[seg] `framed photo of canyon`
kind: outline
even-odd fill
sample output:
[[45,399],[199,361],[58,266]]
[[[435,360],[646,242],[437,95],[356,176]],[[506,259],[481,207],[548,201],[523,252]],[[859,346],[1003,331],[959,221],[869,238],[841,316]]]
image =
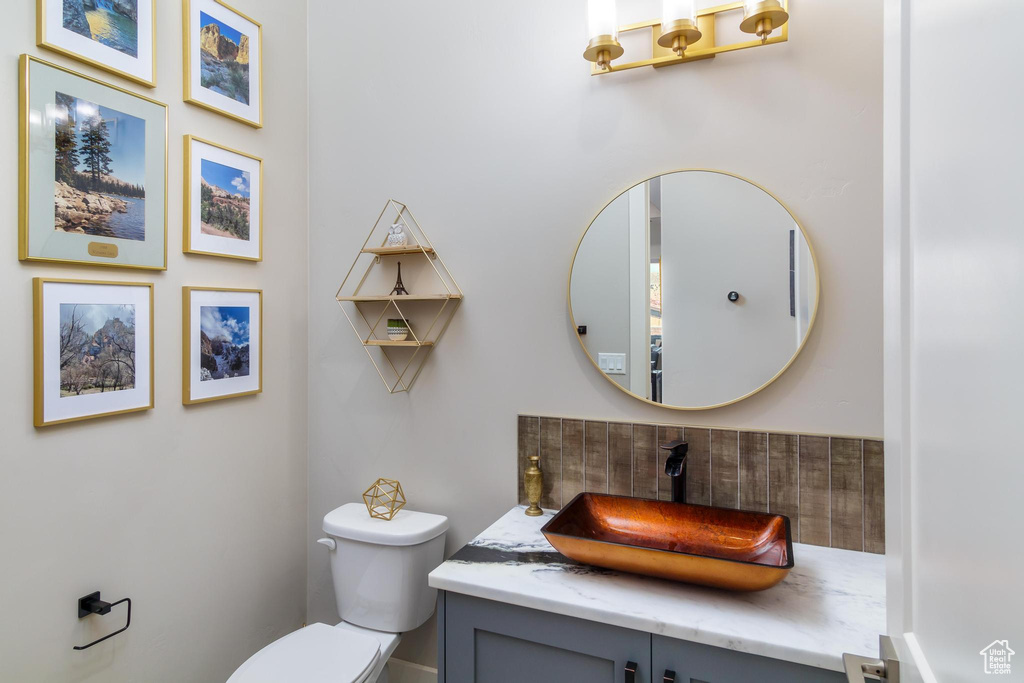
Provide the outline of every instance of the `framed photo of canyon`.
[[153,284],[147,283],[113,282],[34,278],[34,425],[40,427],[150,409],[154,406],[153,377]]
[[37,45],[87,63],[148,87],[156,87],[155,67],[156,39],[155,18],[156,0],[37,0]]
[[24,260],[166,270],[167,202],[167,105],[26,55],[20,56],[21,102],[19,126],[20,164],[19,259]]
[[189,135],[184,137],[184,252],[255,261],[262,261],[262,159]]
[[183,404],[187,405],[262,393],[262,290],[183,287]]
[[259,23],[218,0],[183,0],[184,52],[183,66],[184,100],[258,128],[262,126],[262,29]]

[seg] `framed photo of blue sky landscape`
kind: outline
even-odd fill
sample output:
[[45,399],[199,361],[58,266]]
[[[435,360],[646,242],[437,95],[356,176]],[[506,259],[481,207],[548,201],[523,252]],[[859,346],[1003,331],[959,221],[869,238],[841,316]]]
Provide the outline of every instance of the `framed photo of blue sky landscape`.
[[21,260],[69,263],[166,270],[167,174],[167,105],[24,54],[21,59],[19,256]]
[[199,287],[183,287],[183,404],[187,405],[228,398],[262,393],[262,289],[223,289]]
[[262,261],[262,159],[189,135],[184,138],[184,228],[183,252],[255,261]]
[[184,50],[184,100],[258,128],[262,126],[262,28],[259,23],[218,0],[183,0]]
[[52,50],[149,87],[156,86],[156,49],[155,14],[156,0],[37,0],[37,45]]

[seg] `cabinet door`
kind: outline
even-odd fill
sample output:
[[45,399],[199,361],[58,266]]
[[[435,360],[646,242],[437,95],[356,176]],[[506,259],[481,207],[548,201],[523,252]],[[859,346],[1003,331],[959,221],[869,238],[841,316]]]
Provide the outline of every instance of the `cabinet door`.
[[[629,683],[650,683],[651,634],[450,593],[445,594],[443,671],[445,683]],[[630,677],[626,672],[629,661],[637,664],[635,674]]]
[[[845,683],[846,678],[844,674],[803,665],[655,635],[652,642],[652,670],[655,683],[670,681],[677,683],[749,683],[753,681],[760,683]],[[674,679],[666,677],[666,672],[675,671]]]

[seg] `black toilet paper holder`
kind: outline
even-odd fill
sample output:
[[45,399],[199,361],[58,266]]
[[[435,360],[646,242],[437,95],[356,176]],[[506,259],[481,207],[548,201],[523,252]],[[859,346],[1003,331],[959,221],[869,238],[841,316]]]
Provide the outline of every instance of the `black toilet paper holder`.
[[73,647],[74,650],[78,651],[87,649],[127,630],[131,622],[131,599],[127,597],[112,603],[101,600],[100,590],[79,598],[78,603],[78,618],[80,619],[94,614],[105,615],[109,613],[113,607],[123,603],[127,603],[127,619],[124,627],[86,645]]

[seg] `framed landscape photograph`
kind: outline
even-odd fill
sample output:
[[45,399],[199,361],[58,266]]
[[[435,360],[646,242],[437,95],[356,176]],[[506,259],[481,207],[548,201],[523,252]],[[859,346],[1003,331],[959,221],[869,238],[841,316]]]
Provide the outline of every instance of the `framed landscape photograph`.
[[34,425],[40,427],[104,416],[151,409],[154,404],[153,381],[153,284],[34,278]]
[[234,397],[262,393],[262,291],[249,289],[224,289],[193,287],[183,287],[183,403],[187,405]]
[[183,0],[184,50],[184,100],[217,112],[258,128],[262,126],[262,29],[259,23],[218,0]]
[[155,67],[155,16],[156,0],[37,0],[37,45],[87,63],[151,88],[156,86]]
[[262,261],[262,159],[189,135],[184,137],[184,252],[256,261]]
[[21,60],[19,259],[26,260],[166,270],[167,162],[167,105],[23,54]]

